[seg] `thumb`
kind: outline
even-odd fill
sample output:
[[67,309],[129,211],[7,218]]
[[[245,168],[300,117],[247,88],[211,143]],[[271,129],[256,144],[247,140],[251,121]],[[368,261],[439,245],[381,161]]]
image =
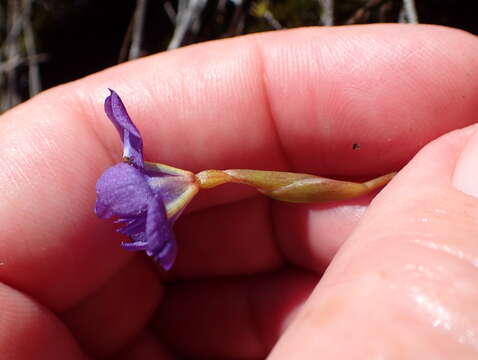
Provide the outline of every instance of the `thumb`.
[[272,352],[270,359],[359,359],[415,359],[419,358],[442,359],[476,359],[478,352],[478,176],[478,127],[471,127],[447,134],[425,147],[374,200],[363,219],[334,259],[321,281]]

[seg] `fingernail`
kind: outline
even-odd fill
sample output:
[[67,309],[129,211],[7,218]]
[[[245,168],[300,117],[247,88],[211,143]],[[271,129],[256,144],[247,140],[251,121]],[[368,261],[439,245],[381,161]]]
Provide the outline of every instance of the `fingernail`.
[[467,194],[478,198],[478,132],[474,130],[474,134],[469,139],[458,159],[453,176],[452,182],[455,188]]

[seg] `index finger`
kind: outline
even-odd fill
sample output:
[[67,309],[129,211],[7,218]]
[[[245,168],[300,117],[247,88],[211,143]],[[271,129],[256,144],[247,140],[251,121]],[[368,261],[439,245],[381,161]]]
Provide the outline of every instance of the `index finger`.
[[[0,279],[58,310],[69,307],[102,283],[127,261],[130,255],[118,248],[119,236],[113,235],[111,224],[96,219],[93,214],[94,185],[100,173],[120,158],[120,144],[114,129],[104,116],[102,103],[108,86],[120,93],[130,113],[144,137],[146,158],[193,170],[208,168],[238,168],[289,169],[327,174],[360,176],[388,171],[406,162],[421,145],[444,132],[473,122],[477,76],[460,70],[473,67],[476,51],[475,38],[460,32],[430,27],[377,26],[342,29],[308,29],[251,36],[202,44],[128,63],[49,91],[4,115],[0,124],[2,170],[0,174],[0,217],[2,221]],[[212,200],[203,200],[203,205],[227,200],[219,195]],[[228,200],[238,199],[242,194],[235,191],[228,196]],[[361,145],[360,152],[352,149],[353,142]]]

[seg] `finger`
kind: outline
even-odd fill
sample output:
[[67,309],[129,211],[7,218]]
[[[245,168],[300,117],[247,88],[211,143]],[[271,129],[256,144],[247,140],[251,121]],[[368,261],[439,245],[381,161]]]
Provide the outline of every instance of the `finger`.
[[1,358],[5,360],[18,360],[37,359],[41,360],[58,359],[87,360],[86,356],[65,327],[49,310],[33,301],[29,297],[5,285],[0,283],[0,348]]
[[161,336],[181,355],[197,358],[230,358],[251,359],[264,358],[277,339],[288,320],[303,302],[317,281],[317,277],[308,273],[288,270],[283,272],[256,277],[194,282],[175,285],[170,287],[162,304],[155,324]]
[[[438,28],[394,26],[332,30],[309,29],[247,37],[195,46],[129,63],[48,92],[4,115],[0,124],[0,155],[3,164],[0,174],[0,213],[2,233],[0,248],[5,265],[1,267],[0,278],[58,310],[67,308],[95,289],[128,261],[130,255],[116,247],[120,237],[112,235],[111,225],[95,220],[91,211],[94,201],[94,184],[100,173],[120,157],[120,145],[115,131],[103,114],[102,105],[107,86],[115,88],[123,97],[132,117],[144,135],[147,158],[194,170],[206,167],[240,167],[286,169],[290,163],[296,169],[339,174],[360,175],[382,172],[403,163],[424,143],[444,131],[473,122],[475,78],[461,70],[472,66],[476,45],[473,37],[460,32]],[[198,201],[198,207],[239,199],[244,193],[232,191],[227,195],[219,190]],[[351,139],[361,142],[362,150],[351,152]],[[364,71],[365,66],[374,73],[373,92],[369,91],[370,74]],[[402,77],[398,70],[411,70],[413,77]],[[399,31],[398,44],[391,44],[389,40]],[[453,113],[442,111],[444,104],[455,109]],[[311,147],[304,153],[304,144]]]
[[44,95],[20,106],[3,116],[0,122],[0,157],[3,163],[0,172],[0,252],[1,256],[0,279],[13,287],[20,289],[56,311],[64,310],[91,292],[109,278],[112,273],[126,264],[132,254],[118,248],[120,236],[115,234],[112,224],[101,221],[93,216],[95,177],[111,163],[110,156],[76,110],[58,99],[50,101],[50,95]]
[[369,195],[361,198],[337,203],[300,205],[275,202],[261,196],[221,205],[187,215],[180,219],[175,229],[180,246],[178,258],[172,273],[181,278],[189,278],[248,274],[277,270],[286,260],[319,273],[323,272],[339,248],[361,218],[373,196]]
[[299,266],[319,273],[323,273],[339,249],[358,223],[368,207],[376,192],[356,199],[338,202],[302,205],[282,203],[274,203],[272,209],[273,225],[275,229],[277,249],[287,261]]
[[141,334],[136,340],[117,355],[113,357],[116,360],[172,360],[176,358],[171,353],[160,341],[157,336],[153,331],[146,329]]
[[104,358],[117,352],[129,345],[143,330],[158,305],[162,292],[158,277],[150,263],[143,257],[136,257],[99,289],[73,308],[62,313],[60,317],[83,348],[94,358]]
[[180,219],[175,229],[180,246],[178,260],[172,273],[180,277],[205,277],[248,274],[276,270],[283,264],[283,260],[277,247],[270,209],[270,201],[262,196],[217,206],[198,212],[194,212]]
[[[270,359],[287,359],[300,351],[300,359],[315,359],[319,355],[329,359],[344,359],[359,354],[361,358],[390,358],[415,359],[419,357],[473,359],[478,351],[478,343],[474,335],[478,330],[478,315],[475,308],[478,300],[476,261],[478,254],[476,216],[478,212],[478,200],[458,190],[463,188],[460,178],[476,177],[477,167],[476,156],[470,161],[461,159],[455,171],[455,166],[460,153],[467,142],[465,153],[474,155],[478,146],[477,126],[448,134],[426,147],[373,202],[363,219],[338,254],[297,318],[282,338],[272,354]],[[331,346],[342,339],[347,339],[346,346]],[[456,186],[451,185],[454,174]]]
[[[468,74],[458,70],[456,66],[471,66],[478,50],[478,43],[475,37],[469,34],[436,27],[379,26],[351,27],[349,34],[341,28],[336,28],[312,38],[303,37],[299,43],[303,48],[301,55],[296,57],[294,48],[285,48],[280,45],[294,34],[288,32],[285,39],[267,39],[273,42],[265,53],[265,75],[270,101],[271,111],[282,146],[292,168],[307,172],[351,176],[369,176],[379,171],[383,173],[400,168],[426,143],[453,128],[458,128],[475,122],[474,113],[477,85]],[[297,66],[289,66],[288,61],[271,61],[280,57],[297,61]],[[465,42],[468,46],[467,53],[459,55],[460,49]],[[464,106],[456,113],[449,111],[459,104]],[[299,81],[302,85],[295,87],[288,85],[293,81]],[[443,46],[442,41],[450,43],[451,47]],[[455,81],[454,76],[458,76],[461,80]],[[460,41],[452,45],[453,39]]]

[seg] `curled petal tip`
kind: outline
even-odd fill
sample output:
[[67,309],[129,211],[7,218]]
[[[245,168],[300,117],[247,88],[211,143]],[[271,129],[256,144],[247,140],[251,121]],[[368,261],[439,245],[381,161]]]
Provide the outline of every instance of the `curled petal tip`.
[[109,213],[107,206],[100,201],[98,200],[97,199],[94,210],[96,216],[97,216],[100,218],[106,219],[112,217],[113,215],[110,211]]
[[110,89],[110,95],[105,99],[104,108],[106,114],[117,130],[123,143],[123,156],[128,158],[132,164],[139,168],[143,168],[144,164],[142,139],[139,131],[132,121],[119,95],[114,90]]
[[169,271],[173,266],[175,262],[177,254],[177,246],[175,241],[171,241],[166,243],[162,250],[158,251],[147,251],[147,254],[152,257],[155,261],[159,263],[164,270]]

